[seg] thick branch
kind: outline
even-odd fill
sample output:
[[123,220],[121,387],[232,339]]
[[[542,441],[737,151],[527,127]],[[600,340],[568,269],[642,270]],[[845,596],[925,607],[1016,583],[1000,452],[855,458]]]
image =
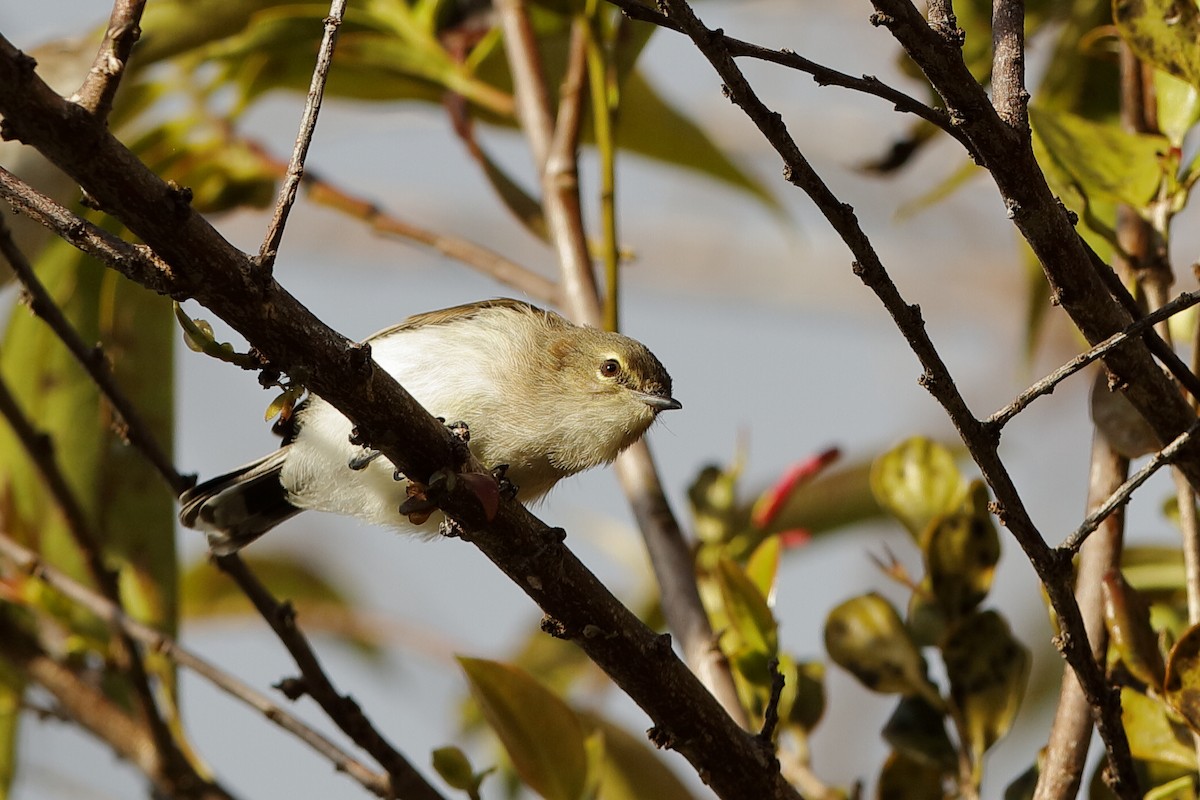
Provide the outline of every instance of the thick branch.
[[[275,367],[303,377],[304,383],[348,417],[370,443],[412,479],[428,484],[431,474],[454,463],[447,434],[387,373],[374,367],[366,347],[357,346],[321,323],[277,282],[260,271],[186,204],[186,192],[167,186],[95,122],[58,97],[37,77],[29,60],[0,37],[0,113],[6,117],[1,132],[34,145],[146,242],[175,271],[170,293],[196,298],[246,337]],[[656,740],[683,753],[720,797],[795,798],[795,793],[780,775],[773,753],[763,751],[753,735],[740,729],[672,651],[667,640],[655,634],[631,613],[557,540],[553,532],[516,503],[504,501],[494,519],[485,519],[472,492],[460,481],[444,495],[443,508],[463,525],[467,537],[547,612],[553,631],[576,642],[655,722]]]
[[1025,90],[1025,54],[1024,31],[1025,15],[1024,0],[996,0],[993,4],[992,31],[993,35],[993,62],[991,79],[993,103],[1000,118],[1022,136],[1029,136],[1029,126],[1027,106],[1030,94]]

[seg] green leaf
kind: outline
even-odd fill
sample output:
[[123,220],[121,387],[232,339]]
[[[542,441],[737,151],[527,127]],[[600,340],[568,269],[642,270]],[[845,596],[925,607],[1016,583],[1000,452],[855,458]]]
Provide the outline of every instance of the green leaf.
[[1196,754],[1188,728],[1175,719],[1165,705],[1132,688],[1126,687],[1121,689],[1122,722],[1127,732],[1132,755],[1142,761],[1166,763],[1189,769],[1196,769]]
[[1154,87],[1157,106],[1159,128],[1175,147],[1182,147],[1186,135],[1200,119],[1200,89],[1195,85],[1175,77],[1164,71],[1156,70],[1154,74]]
[[826,699],[824,686],[825,666],[822,661],[807,661],[796,663],[788,654],[780,654],[778,667],[785,680],[784,688],[780,698],[779,708],[781,718],[807,732],[812,731],[822,718],[826,704]]
[[996,611],[985,611],[963,620],[950,635],[942,649],[951,695],[963,721],[962,733],[975,757],[974,763],[979,764],[985,751],[1008,732],[1015,718],[1025,691],[1031,660],[1029,650],[1014,638],[1006,621]]
[[911,759],[899,752],[894,752],[888,755],[879,777],[876,797],[880,800],[943,800],[946,796],[943,790],[944,776],[941,770]]
[[468,793],[473,797],[477,797],[480,786],[483,780],[491,770],[480,772],[475,772],[465,753],[459,748],[455,746],[446,746],[434,750],[431,755],[431,761],[432,765],[442,779],[451,787]]
[[[1169,151],[1170,143],[1164,136],[1132,133],[1124,130],[1116,122],[1099,123],[1065,112],[1039,106],[1030,106],[1029,112],[1038,158],[1054,191],[1066,200],[1074,190],[1080,192],[1088,204],[1103,201],[1125,203],[1137,209],[1144,208],[1153,198],[1163,177],[1159,156]],[[1083,214],[1084,208],[1072,207],[1077,212]]]
[[724,469],[716,465],[708,465],[703,468],[688,488],[688,495],[697,536],[703,543],[724,543],[734,536],[746,521],[743,515],[739,513],[737,501],[737,488],[744,466],[743,459],[739,456],[730,467]]
[[1132,676],[1154,690],[1161,691],[1164,684],[1166,668],[1156,632],[1151,627],[1149,606],[1135,589],[1131,587],[1118,572],[1110,572],[1104,579],[1101,585],[1103,595],[1105,624],[1110,636],[1110,650],[1114,652]]
[[1200,624],[1188,629],[1172,648],[1168,657],[1164,687],[1164,695],[1173,708],[1179,713],[1194,731],[1200,732]]
[[779,537],[773,536],[767,538],[754,549],[746,563],[745,573],[769,606],[772,604],[782,547]]
[[559,698],[522,670],[504,663],[464,657],[458,657],[473,694],[486,718],[499,737],[522,780],[548,800],[579,800],[585,788],[588,770],[584,729],[577,715]]
[[647,797],[656,800],[692,800],[693,795],[657,753],[648,744],[644,736],[635,736],[601,716],[590,712],[581,712],[579,716],[586,729],[603,735],[604,757],[599,768],[599,796],[605,800],[642,800]]
[[1196,800],[1195,776],[1189,774],[1177,778],[1164,784],[1154,787],[1145,793],[1144,800]]
[[1196,45],[1200,38],[1200,9],[1190,0],[1179,2],[1172,0],[1113,0],[1113,13],[1118,32],[1138,57],[1196,86],[1200,86],[1200,50]]
[[764,657],[764,661],[777,653],[778,647],[777,623],[764,596],[742,568],[731,560],[723,558],[718,562],[716,575],[724,606],[732,631],[737,637],[739,650],[748,650]]
[[987,490],[981,481],[972,481],[962,510],[936,519],[928,532],[923,548],[931,590],[939,606],[951,621],[969,613],[985,599],[990,589],[996,565],[1000,556],[1000,540],[988,508]]
[[967,486],[949,450],[939,444],[922,437],[915,437],[907,440],[877,458],[873,464],[870,476],[871,489],[880,505],[904,524],[915,539],[919,539],[930,523],[937,517],[955,510],[960,506],[966,494]]
[[903,697],[881,731],[884,740],[898,753],[910,760],[944,772],[951,772],[957,765],[957,753],[946,732],[944,711],[936,709],[921,697]]
[[877,692],[923,696],[937,708],[943,705],[937,691],[927,678],[925,662],[893,606],[879,594],[871,593],[850,599],[832,610],[827,617],[824,635],[826,649],[833,660],[856,677],[867,688]]

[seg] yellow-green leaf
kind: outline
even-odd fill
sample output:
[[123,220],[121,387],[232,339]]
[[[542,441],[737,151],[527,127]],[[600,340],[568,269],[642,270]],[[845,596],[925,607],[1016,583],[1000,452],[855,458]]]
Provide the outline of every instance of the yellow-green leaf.
[[1161,70],[1156,70],[1154,74],[1154,85],[1160,131],[1177,147],[1182,147],[1186,135],[1200,119],[1200,91],[1195,84],[1190,83]]
[[982,482],[974,481],[970,486],[967,499],[961,510],[936,519],[925,538],[923,549],[931,590],[939,606],[951,621],[968,613],[987,597],[1000,555],[1000,540],[988,508],[988,494]]
[[873,464],[870,477],[871,488],[879,504],[903,523],[915,538],[919,538],[932,520],[939,516],[953,511],[960,506],[966,493],[967,485],[958,468],[950,451],[941,445],[923,437],[912,437],[878,457]]
[[945,796],[943,789],[944,775],[942,771],[927,764],[911,759],[899,752],[893,752],[888,757],[880,773],[876,796],[880,800],[944,800]]
[[962,732],[978,764],[987,749],[1008,732],[1015,718],[1025,691],[1030,664],[1030,653],[1012,634],[1007,622],[995,611],[985,611],[964,619],[948,637],[942,649],[951,695],[964,722]]
[[718,562],[716,575],[725,611],[733,632],[737,637],[741,647],[768,658],[774,656],[778,650],[777,624],[773,614],[764,596],[739,565],[728,559],[722,559]]
[[599,770],[599,796],[605,800],[642,800],[647,797],[656,800],[692,800],[692,794],[647,741],[644,736],[636,736],[598,715],[584,712],[579,715],[583,724],[595,734],[602,734],[604,744],[602,761]]
[[1155,787],[1145,793],[1144,800],[1196,800],[1195,776],[1189,774],[1177,778],[1173,780]]
[[1127,732],[1132,755],[1139,760],[1164,763],[1190,769],[1196,769],[1196,753],[1187,726],[1174,719],[1163,704],[1132,688],[1126,687],[1121,689],[1122,722]]
[[1200,624],[1188,629],[1171,650],[1167,661],[1164,693],[1167,700],[1171,705],[1195,731],[1200,732]]
[[781,542],[778,536],[771,536],[760,543],[751,554],[746,564],[745,573],[770,607],[773,603],[775,584],[782,548]]
[[882,730],[882,737],[896,751],[912,761],[923,764],[943,772],[948,772],[954,769],[957,762],[957,753],[946,732],[944,711],[936,709],[921,697],[903,697]]
[[447,746],[433,750],[431,760],[432,765],[442,779],[451,787],[469,793],[473,796],[477,795],[480,784],[490,770],[477,773],[473,768],[466,754],[459,748],[455,746]]
[[1140,58],[1196,86],[1200,86],[1200,50],[1196,47],[1200,38],[1200,11],[1192,0],[1113,0],[1113,15],[1120,35]]
[[1105,576],[1101,585],[1104,603],[1105,624],[1110,636],[1110,647],[1133,677],[1155,690],[1162,690],[1166,668],[1156,632],[1151,628],[1149,607],[1140,594],[1127,583],[1118,571]]
[[869,689],[879,692],[923,696],[937,707],[941,705],[940,697],[926,676],[925,662],[893,606],[879,594],[871,593],[850,599],[832,610],[827,618],[824,634],[826,648],[830,656],[837,664],[850,672]]
[[563,700],[545,688],[525,672],[511,665],[487,660],[459,657],[459,662],[467,678],[472,694],[480,705],[486,718],[499,737],[522,780],[548,800],[579,800],[586,785],[588,770],[584,729],[578,717]]

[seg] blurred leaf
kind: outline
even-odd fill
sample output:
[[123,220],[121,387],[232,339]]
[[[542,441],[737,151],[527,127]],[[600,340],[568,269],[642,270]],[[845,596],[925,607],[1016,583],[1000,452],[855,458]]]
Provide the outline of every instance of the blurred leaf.
[[588,769],[584,729],[577,715],[556,695],[546,689],[523,670],[500,662],[458,657],[473,694],[489,723],[498,735],[522,780],[548,800],[579,800],[585,787]]
[[722,635],[722,648],[733,660],[739,674],[758,688],[770,687],[769,661],[777,655],[778,647],[777,624],[765,598],[739,565],[725,557],[718,561],[715,577],[720,591],[722,608],[727,625]]
[[1175,644],[1168,657],[1164,687],[1164,696],[1171,705],[1195,731],[1200,732],[1200,625],[1190,627]]
[[734,535],[742,524],[737,506],[737,488],[744,466],[743,454],[738,454],[733,463],[726,470],[716,465],[708,465],[703,468],[688,488],[688,494],[697,536],[703,543],[718,543],[726,541]]
[[766,529],[778,516],[780,512],[797,490],[814,479],[841,456],[838,448],[830,448],[792,465],[777,482],[761,494],[754,504],[751,511],[751,523],[759,529]]
[[156,0],[147,6],[141,21],[142,34],[137,46],[138,58],[131,63],[135,65],[151,63],[175,56],[206,44],[223,39],[245,29],[258,11],[278,5],[291,5],[295,0],[246,0],[232,4],[224,0]]
[[1154,787],[1145,793],[1144,800],[1196,800],[1195,776],[1185,775],[1167,783]]
[[970,485],[967,498],[961,510],[936,519],[932,525],[923,548],[932,592],[942,610],[952,619],[966,615],[985,599],[990,589],[996,565],[1000,556],[1000,540],[988,508],[987,489],[981,481],[973,481]]
[[1105,624],[1110,636],[1110,648],[1115,652],[1131,675],[1139,681],[1157,691],[1161,691],[1164,683],[1166,667],[1159,647],[1158,636],[1151,627],[1149,607],[1140,595],[1124,579],[1120,573],[1115,571],[1106,574],[1101,585],[1104,603]]
[[940,696],[926,676],[926,665],[897,612],[887,600],[874,592],[850,599],[832,610],[827,617],[824,635],[826,648],[830,656],[837,664],[853,674],[866,687],[876,692],[923,696],[936,706],[941,706]]
[[1053,190],[1064,197],[1073,187],[1082,192],[1087,202],[1107,201],[1125,203],[1137,209],[1144,208],[1154,196],[1163,176],[1158,156],[1171,148],[1169,142],[1164,136],[1126,132],[1116,123],[1097,123],[1072,114],[1035,105],[1029,108],[1031,127],[1049,160],[1039,159]]
[[23,700],[27,682],[25,677],[19,670],[15,669],[4,659],[0,657],[0,798],[7,798],[16,772],[18,760],[18,745],[20,722],[23,709]]
[[807,733],[814,729],[822,718],[826,704],[826,699],[824,686],[825,666],[822,661],[810,661],[796,662],[786,654],[780,654],[778,667],[785,680],[784,688],[780,696],[779,709],[781,718],[790,724],[797,726]]
[[1031,660],[1029,651],[1014,638],[1006,621],[996,611],[984,611],[965,619],[950,633],[942,649],[951,695],[963,720],[963,734],[974,756],[974,764],[980,764],[985,751],[1008,732],[1015,718],[1025,691]]
[[451,787],[466,792],[472,797],[477,797],[481,783],[491,770],[475,772],[466,754],[459,748],[455,746],[447,746],[433,750],[431,757],[432,765],[442,779]]
[[779,537],[769,537],[759,544],[751,554],[746,564],[745,574],[764,599],[768,607],[772,607],[775,589],[775,585],[782,547]]
[[897,209],[896,216],[899,221],[907,220],[954,195],[957,191],[967,185],[970,180],[985,173],[980,167],[970,160],[966,160],[961,164],[946,178],[938,182],[931,188],[916,197],[906,201]]
[[599,715],[584,711],[578,715],[585,728],[603,734],[604,758],[600,764],[599,795],[604,800],[642,800],[647,797],[656,800],[692,800],[693,796],[684,784],[649,745],[645,737],[633,735]]
[[1040,763],[1034,763],[1010,783],[1006,788],[1002,800],[1033,800],[1040,775]]
[[1166,763],[1189,769],[1196,769],[1196,754],[1188,727],[1173,719],[1165,705],[1132,688],[1126,687],[1121,690],[1122,719],[1130,744],[1132,755],[1139,760]]
[[1113,13],[1117,28],[1121,36],[1138,57],[1196,86],[1200,86],[1200,52],[1195,45],[1200,39],[1200,12],[1194,2],[1175,2],[1171,0],[1113,0]]
[[878,457],[873,464],[870,476],[871,488],[879,504],[903,523],[915,539],[919,539],[934,518],[958,509],[966,494],[967,486],[949,449],[922,437],[912,437]]
[[1157,108],[1159,128],[1175,147],[1183,147],[1185,136],[1200,119],[1200,91],[1197,86],[1175,77],[1164,71],[1156,70],[1154,74],[1154,88]]
[[1158,435],[1120,389],[1110,388],[1106,372],[1098,369],[1093,379],[1089,399],[1091,419],[1104,439],[1118,454],[1130,459],[1135,459],[1159,450]]
[[831,468],[793,493],[784,507],[767,528],[768,533],[798,529],[809,530],[814,536],[881,516],[882,512],[870,488],[871,465],[867,463],[853,463]]
[[882,737],[898,754],[902,754],[907,760],[924,765],[941,773],[951,772],[957,767],[958,757],[946,731],[944,712],[934,708],[921,697],[904,697],[899,702],[882,730]]
[[880,800],[943,800],[946,796],[943,790],[944,775],[941,770],[911,759],[898,752],[894,752],[888,755],[879,777],[876,797]]

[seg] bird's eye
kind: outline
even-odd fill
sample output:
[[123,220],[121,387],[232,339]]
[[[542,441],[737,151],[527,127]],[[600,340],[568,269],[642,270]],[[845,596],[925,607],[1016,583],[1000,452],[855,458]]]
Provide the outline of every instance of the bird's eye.
[[621,366],[619,361],[615,359],[607,359],[600,365],[599,374],[603,377],[609,378],[616,377],[621,371]]

